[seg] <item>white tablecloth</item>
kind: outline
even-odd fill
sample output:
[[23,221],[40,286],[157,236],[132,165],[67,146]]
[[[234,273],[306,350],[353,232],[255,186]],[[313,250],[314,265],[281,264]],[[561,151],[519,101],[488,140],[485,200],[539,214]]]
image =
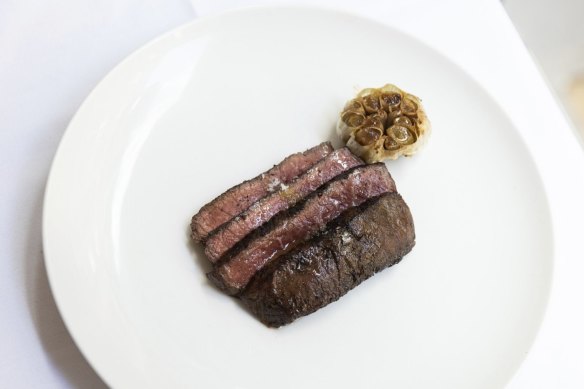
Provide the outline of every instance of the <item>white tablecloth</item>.
[[[159,34],[196,17],[217,13],[226,8],[255,4],[280,3],[273,1],[223,0],[103,0],[98,2],[85,0],[25,1],[10,0],[0,2],[0,388],[75,387],[91,388],[105,386],[87,363],[70,338],[57,310],[49,288],[42,255],[41,232],[42,199],[45,182],[58,142],[72,115],[95,84],[118,62],[135,49]],[[349,1],[320,0],[311,4],[348,9],[385,22],[412,34],[445,54],[481,83],[511,117],[535,157],[549,196],[557,244],[554,285],[547,317],[535,345],[510,386],[514,388],[584,388],[584,318],[581,301],[584,291],[580,281],[584,275],[584,250],[579,243],[584,227],[584,158],[580,146],[498,1],[431,0]]]

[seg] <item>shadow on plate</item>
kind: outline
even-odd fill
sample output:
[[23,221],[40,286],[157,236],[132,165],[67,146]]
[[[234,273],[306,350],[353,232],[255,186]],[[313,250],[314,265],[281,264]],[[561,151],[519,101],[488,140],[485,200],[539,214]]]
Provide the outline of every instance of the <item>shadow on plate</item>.
[[50,288],[44,261],[41,236],[42,232],[42,204],[44,191],[42,187],[37,195],[35,206],[30,210],[32,215],[28,218],[27,245],[26,257],[22,259],[26,264],[26,276],[25,280],[28,308],[41,344],[53,367],[59,371],[68,384],[75,388],[107,388],[107,386],[95,372],[86,360],[72,339],[62,319],[58,310]]

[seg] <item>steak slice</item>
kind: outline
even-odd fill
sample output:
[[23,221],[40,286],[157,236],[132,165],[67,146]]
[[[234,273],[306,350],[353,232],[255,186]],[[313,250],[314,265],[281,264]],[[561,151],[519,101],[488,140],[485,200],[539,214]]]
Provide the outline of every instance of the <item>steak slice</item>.
[[347,209],[361,204],[369,199],[385,193],[395,191],[395,184],[384,164],[377,164],[357,167],[341,178],[330,182],[325,188],[314,193],[306,200],[301,209],[288,217],[282,217],[264,234],[258,235],[249,241],[246,247],[236,252],[221,265],[208,274],[209,278],[219,287],[227,293],[233,295],[237,294],[243,290],[253,276],[269,262],[285,252],[293,248],[312,236]]
[[248,209],[218,229],[207,238],[205,252],[209,260],[214,263],[237,243],[254,230],[268,221],[278,213],[290,208],[320,187],[335,177],[356,166],[363,165],[362,161],[347,148],[342,148],[331,153],[287,186],[283,186],[282,189],[267,196],[255,203]]
[[412,249],[415,243],[415,234],[413,222],[409,209],[398,193],[389,193],[345,213],[322,233],[280,258],[262,271],[253,279],[240,297],[243,302],[258,319],[268,326],[277,327],[289,323],[302,316],[307,315],[337,300],[349,291],[377,272],[397,263]]
[[192,238],[198,241],[203,241],[209,233],[245,210],[251,205],[275,190],[282,184],[286,184],[305,172],[316,163],[334,150],[329,141],[318,145],[301,153],[296,153],[289,156],[269,170],[252,179],[235,186],[225,192],[201,208],[198,213],[193,216],[191,223]]

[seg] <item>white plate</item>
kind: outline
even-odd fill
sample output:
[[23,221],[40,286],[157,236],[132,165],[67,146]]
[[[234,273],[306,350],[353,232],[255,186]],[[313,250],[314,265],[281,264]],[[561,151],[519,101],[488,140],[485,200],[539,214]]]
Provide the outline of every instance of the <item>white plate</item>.
[[[161,37],[129,57],[103,80],[81,107],[64,136],[52,168],[45,201],[44,241],[47,266],[54,295],[68,328],[91,364],[113,387],[298,388],[348,387],[440,388],[496,388],[504,386],[526,355],[541,322],[549,289],[553,243],[547,203],[535,166],[508,118],[476,83],[443,57],[409,37],[387,27],[346,14],[299,8],[261,8],[231,13],[189,24]],[[418,245],[399,265],[380,273],[332,305],[277,331],[263,326],[232,299],[213,289],[204,274],[208,266],[199,249],[193,249],[188,237],[189,218],[199,207],[228,187],[257,174],[289,154],[333,137],[334,122],[343,104],[359,87],[380,86],[389,81],[422,97],[435,129],[427,147],[417,156],[388,164],[398,187],[413,212]]]

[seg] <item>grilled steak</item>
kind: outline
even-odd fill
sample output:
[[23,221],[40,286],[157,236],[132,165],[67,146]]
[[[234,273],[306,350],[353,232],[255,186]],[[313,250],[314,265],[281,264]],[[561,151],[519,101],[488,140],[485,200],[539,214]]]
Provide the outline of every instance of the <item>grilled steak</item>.
[[384,164],[374,164],[355,168],[341,178],[330,182],[324,189],[316,191],[302,204],[299,210],[288,217],[281,217],[264,233],[258,234],[255,238],[250,240],[246,246],[227,258],[226,262],[216,267],[208,276],[213,282],[227,293],[233,295],[237,294],[243,290],[253,276],[269,262],[298,245],[316,233],[328,223],[350,208],[359,205],[372,198],[382,194],[395,191],[395,185]]
[[396,263],[413,248],[415,241],[414,225],[409,209],[398,193],[389,193],[348,211],[328,226],[326,230],[289,253],[284,255],[260,272],[252,281],[240,297],[244,303],[262,322],[271,327],[278,327],[317,310],[336,300],[377,272]]
[[215,262],[237,243],[254,230],[268,221],[274,216],[280,212],[290,208],[324,184],[340,174],[356,166],[364,163],[347,148],[342,148],[331,153],[290,184],[256,202],[248,209],[218,229],[208,237],[205,243],[205,253],[211,262]]
[[331,144],[328,141],[301,153],[291,155],[264,173],[252,179],[233,187],[209,203],[203,206],[197,214],[193,216],[191,223],[192,237],[198,241],[203,241],[209,233],[245,210],[259,199],[279,188],[280,184],[287,184],[297,177],[305,172],[316,163],[333,151]]

